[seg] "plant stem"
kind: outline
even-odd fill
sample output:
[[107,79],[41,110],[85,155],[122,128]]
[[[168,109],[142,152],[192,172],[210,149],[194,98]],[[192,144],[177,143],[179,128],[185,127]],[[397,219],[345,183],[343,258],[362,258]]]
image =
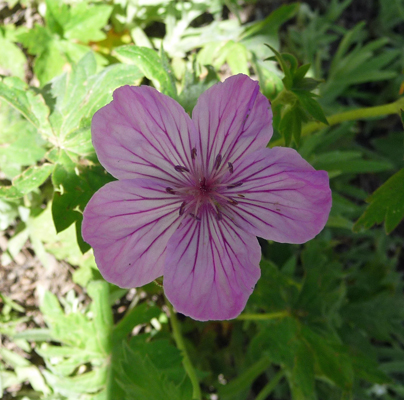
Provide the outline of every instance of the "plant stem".
[[283,378],[284,374],[283,370],[281,370],[277,372],[277,373],[271,381],[267,383],[267,384],[260,392],[256,398],[256,400],[265,400],[268,396],[275,388],[281,379]]
[[285,310],[286,311],[281,311],[277,312],[262,314],[242,314],[240,315],[235,319],[240,320],[268,320],[282,318],[286,317],[290,315],[289,311]]
[[[347,121],[357,120],[377,117],[400,113],[400,109],[404,109],[404,96],[395,102],[379,106],[356,109],[333,115],[327,118],[330,127],[331,126]],[[302,129],[301,137],[304,137],[316,131],[327,127],[328,126],[320,122],[312,122],[305,125]],[[284,142],[283,137],[271,143],[270,147],[282,145]]]
[[180,325],[173,307],[166,297],[166,304],[169,310],[170,314],[170,318],[174,339],[176,343],[177,347],[181,352],[183,357],[183,362],[184,368],[187,374],[191,381],[193,389],[193,400],[202,400],[202,397],[199,382],[194,368],[187,352],[186,348],[181,332]]

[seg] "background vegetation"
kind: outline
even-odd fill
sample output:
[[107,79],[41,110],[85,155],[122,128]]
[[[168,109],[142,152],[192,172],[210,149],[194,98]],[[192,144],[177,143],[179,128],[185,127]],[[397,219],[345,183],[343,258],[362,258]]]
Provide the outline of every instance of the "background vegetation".
[[[404,105],[404,1],[318,0],[300,2],[245,0],[113,0],[107,1],[45,0],[0,1],[0,244],[2,250],[0,273],[0,392],[4,399],[183,400],[195,399],[263,400],[404,399],[404,338],[403,255],[404,177],[402,109]],[[82,211],[93,193],[110,179],[98,162],[91,143],[90,124],[93,113],[111,100],[112,91],[123,84],[149,84],[178,100],[189,113],[201,93],[220,79],[242,72],[260,81],[262,92],[273,102],[275,135],[270,145],[294,146],[315,168],[329,171],[333,193],[333,206],[327,226],[319,236],[305,245],[288,245],[262,241],[262,277],[242,314],[237,320],[202,323],[175,314],[165,302],[162,288],[156,284],[125,291],[101,279],[89,247],[80,236]]]

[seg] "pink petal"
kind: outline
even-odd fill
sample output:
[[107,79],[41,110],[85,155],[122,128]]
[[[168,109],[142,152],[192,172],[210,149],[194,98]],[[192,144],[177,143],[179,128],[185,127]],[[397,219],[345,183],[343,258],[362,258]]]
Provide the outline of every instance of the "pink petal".
[[198,320],[219,320],[235,318],[243,309],[260,275],[259,265],[261,253],[257,238],[239,229],[233,224],[225,220],[217,221],[212,213],[208,212],[206,206],[201,211],[201,222],[191,217],[185,218],[181,225],[169,241],[167,247],[166,265],[164,271],[164,287],[166,295],[177,311]]
[[164,185],[144,179],[115,181],[107,184],[94,194],[84,211],[82,230],[84,240],[93,247],[97,265],[105,279],[121,287],[127,288],[141,286],[152,281],[163,274],[167,242],[178,226],[181,219],[178,212],[181,202],[177,197],[166,192]]
[[114,176],[119,179],[127,179],[157,177],[170,182],[182,181],[187,180],[187,176],[175,170],[176,165],[187,167],[191,164],[191,152],[196,144],[197,135],[193,123],[182,107],[174,100],[152,88],[147,86],[136,87],[130,86],[124,86],[115,90],[112,102],[99,110],[94,116],[92,122],[92,133],[93,143],[98,157],[102,165]]
[[200,96],[191,116],[200,134],[199,148],[202,158],[207,164],[207,170],[211,170],[218,155],[222,156],[223,163],[235,162],[242,156],[249,154],[262,147],[266,146],[272,135],[272,114],[269,102],[259,91],[258,82],[251,80],[248,76],[240,74],[227,79],[222,83],[218,83],[210,88]]
[[266,148],[258,151],[243,159],[241,163],[234,165],[234,173],[226,175],[229,182],[243,182],[241,186],[225,190],[227,195],[237,200],[238,205],[227,207],[225,213],[239,226],[251,233],[269,240],[284,243],[303,243],[315,237],[325,226],[331,207],[331,194],[328,175],[325,171],[317,171],[309,164],[293,149],[277,147],[272,149]]

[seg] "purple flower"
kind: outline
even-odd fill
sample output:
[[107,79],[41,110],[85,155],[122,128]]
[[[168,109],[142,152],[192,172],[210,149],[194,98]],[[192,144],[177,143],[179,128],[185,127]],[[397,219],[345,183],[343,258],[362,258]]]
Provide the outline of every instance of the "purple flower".
[[236,75],[202,93],[190,118],[176,101],[147,86],[136,87],[124,86],[114,91],[114,100],[95,114],[92,121],[93,143],[101,164],[118,180],[107,184],[95,193],[84,211],[83,238],[93,247],[97,264],[105,279],[121,287],[139,287],[163,275],[165,294],[178,311],[197,320],[232,319],[242,311],[260,276],[259,264],[261,252],[256,236],[279,242],[302,243],[314,238],[324,227],[332,205],[327,172],[314,170],[295,150],[288,148],[265,148],[272,135],[272,115],[269,102],[259,91],[258,83],[243,75]]

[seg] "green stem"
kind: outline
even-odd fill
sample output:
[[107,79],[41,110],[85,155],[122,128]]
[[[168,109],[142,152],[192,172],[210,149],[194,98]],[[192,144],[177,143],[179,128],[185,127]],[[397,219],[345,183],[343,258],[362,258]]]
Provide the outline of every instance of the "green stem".
[[240,315],[235,319],[240,320],[268,320],[282,318],[286,317],[290,315],[289,311],[285,310],[286,311],[281,311],[277,312],[262,314],[242,314]]
[[[383,116],[400,113],[400,109],[404,109],[404,96],[395,102],[379,106],[356,109],[333,115],[327,118],[330,127],[331,126],[347,121],[358,120]],[[316,131],[327,127],[328,126],[320,122],[312,122],[307,124],[303,127],[301,136],[303,137],[307,136]],[[278,146],[284,144],[283,137],[271,143],[270,147]]]
[[176,343],[177,347],[181,352],[183,357],[183,362],[184,368],[187,374],[191,381],[193,389],[193,400],[202,400],[202,397],[199,382],[194,368],[187,352],[186,348],[181,332],[180,325],[173,307],[166,297],[166,304],[169,310],[170,314],[170,318],[174,339]]
[[256,398],[256,400],[265,400],[269,395],[275,388],[281,379],[283,378],[284,374],[283,370],[281,370],[277,372],[277,373],[274,377],[260,392]]

